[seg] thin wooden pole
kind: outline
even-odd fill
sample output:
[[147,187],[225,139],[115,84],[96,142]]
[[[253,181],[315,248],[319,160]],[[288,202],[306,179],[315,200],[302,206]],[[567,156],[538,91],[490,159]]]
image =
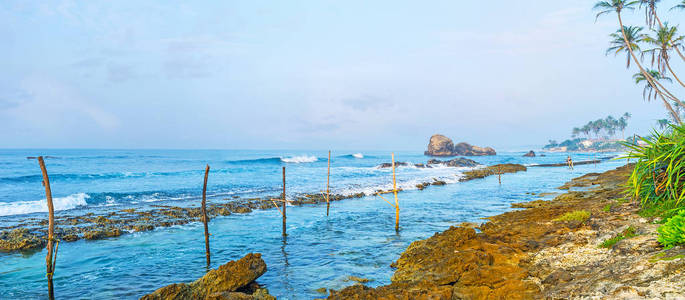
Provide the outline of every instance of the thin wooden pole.
[[204,228],[206,255],[207,268],[209,267],[211,262],[210,255],[209,235],[208,224],[208,219],[206,207],[206,191],[208,178],[208,174],[211,167],[207,164],[205,172],[203,188],[202,197],[202,209]]
[[326,198],[327,204],[327,208],[326,215],[329,216],[330,202],[329,203],[330,193],[330,166],[331,156],[331,152],[329,149],[328,156],[328,162],[327,181]]
[[394,157],[394,153],[392,153],[392,160],[393,180],[393,192],[395,200],[395,213],[396,211],[395,230],[399,232],[399,205],[397,192],[396,181],[395,162]]
[[283,203],[282,212],[282,234],[284,237],[287,236],[286,231],[286,170],[285,165],[283,168],[282,166],[283,182],[283,190],[282,199]]
[[38,156],[38,161],[42,172],[43,182],[44,187],[45,187],[47,203],[49,215],[49,221],[46,263],[46,275],[48,282],[48,287],[49,299],[54,300],[53,279],[54,272],[53,257],[54,227],[54,208],[52,198],[51,191],[48,174],[45,165],[44,161],[42,156]]

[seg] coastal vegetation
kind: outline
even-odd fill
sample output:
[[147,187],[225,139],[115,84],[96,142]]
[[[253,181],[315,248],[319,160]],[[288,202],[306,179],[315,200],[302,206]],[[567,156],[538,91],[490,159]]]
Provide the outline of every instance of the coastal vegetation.
[[[680,86],[685,87],[685,83],[679,78],[671,63],[672,58],[685,60],[685,37],[679,34],[677,25],[672,25],[667,21],[662,21],[659,16],[658,9],[659,0],[611,0],[597,2],[594,7],[598,12],[596,16],[598,19],[601,15],[616,13],[619,29],[609,35],[611,39],[607,54],[612,53],[617,54],[626,53],[626,69],[631,68],[631,63],[638,68],[640,73],[633,75],[636,84],[646,83],[643,93],[643,97],[647,102],[659,98],[667,110],[671,119],[677,124],[682,123],[682,118],[676,108],[685,106],[681,99],[672,92],[667,85],[672,84],[671,76]],[[626,11],[633,11],[637,8],[643,10],[645,15],[645,27],[640,26],[624,25],[622,15]],[[684,3],[680,3],[669,10],[673,11],[681,10]],[[650,68],[642,65],[645,57],[651,58],[648,62]]]
[[635,199],[639,199],[642,209],[642,215],[660,218],[670,225],[663,225],[664,229],[659,231],[666,233],[670,237],[666,238],[660,237],[660,242],[665,246],[671,245],[675,241],[685,241],[685,232],[666,228],[678,228],[678,220],[672,221],[678,213],[685,211],[685,125],[671,125],[671,130],[661,133],[655,131],[652,139],[642,138],[646,145],[632,144],[624,144],[632,150],[624,157],[637,161],[628,182],[628,193]]
[[685,209],[677,215],[671,218],[663,225],[658,229],[659,235],[658,241],[663,245],[668,248],[681,244],[685,244]]

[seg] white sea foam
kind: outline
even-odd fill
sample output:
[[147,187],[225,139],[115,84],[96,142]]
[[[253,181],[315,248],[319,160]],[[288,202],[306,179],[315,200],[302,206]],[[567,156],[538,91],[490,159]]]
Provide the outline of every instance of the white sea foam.
[[[463,171],[474,169],[475,168],[463,167],[456,168],[452,167],[439,167],[437,168],[415,168],[414,175],[409,179],[398,179],[397,186],[399,189],[406,190],[413,190],[418,189],[416,185],[428,182],[432,182],[435,180],[443,181],[448,184],[458,183],[463,176]],[[358,185],[350,186],[334,191],[337,193],[345,195],[350,195],[362,192],[368,195],[373,195],[379,190],[388,190],[392,189],[392,184],[390,177],[386,183],[380,183],[369,185]],[[385,169],[376,169],[376,171],[388,171]],[[409,168],[414,168],[410,166]]]
[[318,160],[316,156],[310,156],[304,155],[302,156],[295,156],[291,157],[281,158],[281,161],[287,163],[309,163],[314,162]]
[[[35,201],[22,201],[6,203],[0,203],[0,216],[4,216],[40,212],[46,212],[48,211],[46,199]],[[74,194],[64,197],[59,197],[53,198],[54,210],[66,210],[87,205],[86,199],[90,198],[89,194],[81,193]]]
[[352,157],[359,159],[365,158],[363,157],[365,156],[361,153],[356,153],[351,155],[354,156]]

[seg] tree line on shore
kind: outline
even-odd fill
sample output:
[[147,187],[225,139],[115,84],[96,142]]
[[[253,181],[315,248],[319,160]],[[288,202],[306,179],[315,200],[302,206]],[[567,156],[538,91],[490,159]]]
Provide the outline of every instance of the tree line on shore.
[[628,111],[618,118],[618,119],[610,115],[603,119],[598,119],[594,121],[590,121],[584,125],[580,127],[574,127],[572,130],[572,137],[574,138],[582,134],[586,136],[586,138],[590,138],[593,132],[598,140],[600,137],[600,133],[604,132],[605,133],[604,137],[614,137],[617,131],[621,131],[623,138],[625,135],[625,130],[628,124],[627,120],[628,121],[632,116]]

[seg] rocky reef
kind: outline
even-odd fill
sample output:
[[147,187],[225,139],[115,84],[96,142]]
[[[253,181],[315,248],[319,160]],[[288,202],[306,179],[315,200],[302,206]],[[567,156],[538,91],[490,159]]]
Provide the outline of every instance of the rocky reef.
[[525,206],[530,208],[506,213],[492,217],[478,228],[452,227],[425,240],[413,242],[393,265],[396,270],[389,285],[373,288],[357,284],[339,291],[331,291],[329,299],[598,299],[680,299],[685,297],[685,250],[682,246],[665,250],[656,241],[656,221],[640,217],[637,213],[639,206],[635,203],[624,199],[623,184],[633,167],[629,165],[600,174],[589,174],[567,184],[563,188],[583,187],[585,191],[570,191],[550,201],[539,200]]
[[536,157],[536,155],[534,151],[532,150],[530,150],[530,151],[523,155],[523,157]]
[[[418,163],[413,165],[414,167],[421,168],[431,168],[434,166],[438,165],[450,167],[473,167],[481,165],[473,160],[465,158],[456,158],[447,161],[443,161],[435,159],[428,160],[426,164]],[[376,167],[380,168],[391,168],[393,163],[382,163]],[[410,166],[410,163],[404,162],[395,162],[395,167],[404,166]]]
[[[163,205],[154,205],[146,209],[123,209],[116,211],[112,211],[99,215],[88,213],[84,215],[69,215],[65,213],[55,216],[55,237],[61,241],[72,242],[80,239],[95,240],[116,237],[127,233],[149,231],[159,227],[167,227],[201,221],[201,207],[183,207]],[[0,228],[0,251],[4,252],[25,251],[33,251],[42,248],[46,245],[47,227],[48,220],[44,218],[31,218],[19,223]],[[228,199],[224,202],[208,204],[207,213],[210,218],[235,214],[248,213],[256,209],[275,209],[270,199],[275,198],[280,198],[280,194],[269,197],[241,199]],[[288,202],[293,205],[299,205],[325,203],[324,195],[311,193],[294,196]],[[330,201],[337,201],[345,199],[363,197],[364,193],[342,195],[338,194],[330,195]]]
[[527,168],[525,166],[518,164],[497,164],[490,166],[486,167],[472,170],[464,172],[464,177],[459,180],[462,181],[466,181],[479,178],[482,178],[493,175],[499,175],[509,173],[514,173],[522,171],[527,171]]
[[[91,213],[76,216],[65,214],[58,215],[55,219],[56,224],[55,233],[56,238],[62,241],[70,242],[82,239],[95,240],[116,237],[127,233],[149,231],[159,227],[167,227],[201,221],[201,209],[197,207],[184,207],[161,205],[155,205],[151,208],[138,210],[132,208],[109,212],[102,215]],[[20,223],[0,228],[0,251],[4,252],[27,251],[34,251],[45,247],[47,232],[47,219],[41,218],[29,218]],[[235,214],[248,213],[258,209],[275,209],[272,203],[269,199],[282,197],[279,194],[271,197],[226,199],[226,202],[212,203],[208,204],[207,214],[210,218]],[[512,170],[525,171],[525,167],[520,165],[509,165],[503,169],[501,164],[467,172],[462,181],[485,177],[496,174],[500,171],[506,173]],[[479,166],[477,162],[464,158],[457,158],[447,161],[429,160],[426,165],[420,164],[415,166],[428,168],[438,165],[453,167],[468,167]],[[301,205],[327,203],[325,197],[319,193],[305,193],[290,198],[289,203],[297,206]],[[330,194],[330,201],[339,201],[344,199],[364,197],[364,192],[353,194]],[[416,185],[417,189],[422,190],[430,186],[439,186],[447,184],[442,180],[434,179]],[[388,193],[389,191],[378,190],[379,193]]]
[[427,149],[424,154],[430,156],[477,156],[496,155],[496,151],[492,148],[488,147],[482,147],[476,146],[463,142],[455,145],[451,139],[443,135],[437,134],[430,138]]
[[216,269],[211,270],[202,277],[195,281],[189,284],[184,283],[172,284],[161,288],[148,295],[143,296],[141,300],[199,299],[226,300],[232,299],[251,300],[271,300],[276,298],[270,295],[266,289],[261,287],[254,281],[266,272],[267,268],[266,264],[259,253],[251,253],[236,261],[230,261]]

